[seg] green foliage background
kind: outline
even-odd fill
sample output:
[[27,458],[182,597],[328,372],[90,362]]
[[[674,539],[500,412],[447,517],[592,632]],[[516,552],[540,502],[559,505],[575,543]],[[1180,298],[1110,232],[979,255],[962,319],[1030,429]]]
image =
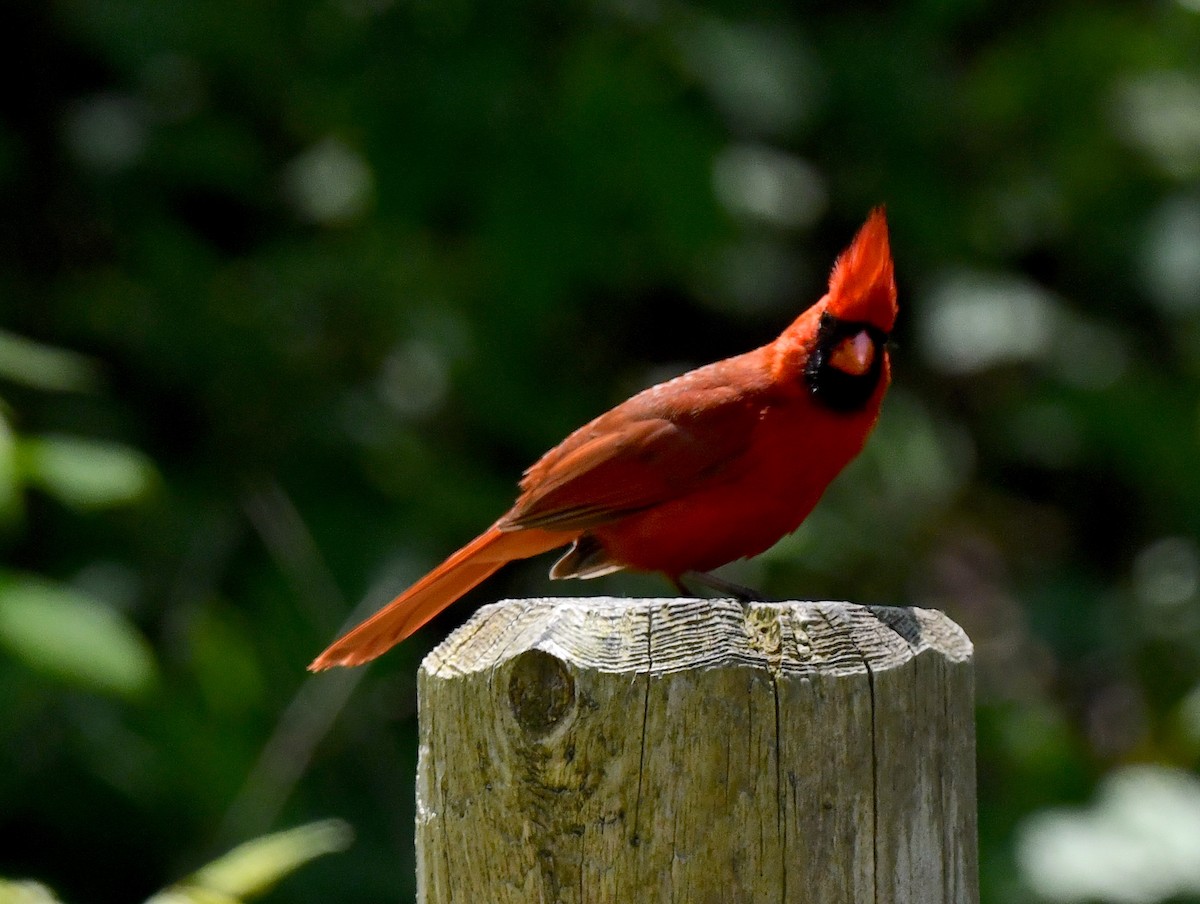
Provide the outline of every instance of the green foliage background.
[[[273,902],[407,900],[413,892],[414,674],[422,654],[479,603],[509,594],[666,592],[654,577],[618,576],[582,586],[549,585],[543,560],[512,567],[370,669],[308,677],[303,668],[348,618],[380,604],[507,508],[520,470],[573,427],[659,377],[764,343],[821,293],[826,270],[873,204],[888,203],[902,299],[894,389],[874,440],[798,535],[729,574],[777,595],[939,606],[961,622],[978,644],[982,879],[985,902],[1065,899],[1029,859],[1051,808],[1091,806],[1097,784],[1136,763],[1178,768],[1184,815],[1200,751],[1200,9],[1196,2],[685,3],[663,0],[496,4],[421,0],[16,0],[1,11],[11,73],[0,88],[0,785],[0,875],[42,880],[69,902],[138,901],[248,838],[325,816],[348,820],[358,841],[279,885]],[[1145,883],[1142,898],[1091,890],[1101,900],[1200,900],[1200,886]],[[1071,850],[1093,874],[1105,860],[1085,843]],[[1102,803],[1075,822],[1101,831]]]

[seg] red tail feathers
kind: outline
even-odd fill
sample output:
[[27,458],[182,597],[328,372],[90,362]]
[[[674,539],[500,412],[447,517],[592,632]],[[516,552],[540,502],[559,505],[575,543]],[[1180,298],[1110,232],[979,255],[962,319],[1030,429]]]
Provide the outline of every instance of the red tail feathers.
[[529,557],[570,542],[576,534],[534,530],[503,532],[495,526],[452,555],[447,560],[370,618],[336,641],[310,664],[309,671],[319,671],[335,666],[355,666],[373,659],[408,637],[445,608],[508,562],[517,559]]

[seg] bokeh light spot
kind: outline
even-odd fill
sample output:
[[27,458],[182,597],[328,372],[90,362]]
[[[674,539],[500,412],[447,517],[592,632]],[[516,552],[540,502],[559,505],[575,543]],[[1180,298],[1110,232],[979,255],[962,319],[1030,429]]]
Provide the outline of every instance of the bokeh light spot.
[[99,171],[115,171],[129,168],[142,156],[148,140],[144,112],[141,105],[134,99],[122,94],[104,93],[79,101],[66,115],[63,129],[66,146],[74,157],[86,166]]
[[946,275],[920,308],[919,332],[922,351],[930,365],[946,373],[966,374],[1003,362],[1039,359],[1049,352],[1058,312],[1050,294],[1037,285],[1022,279],[963,272]]
[[714,187],[717,197],[732,214],[782,227],[810,227],[826,209],[828,198],[823,178],[815,168],[796,156],[760,145],[733,145],[720,154],[714,165]]
[[305,220],[326,225],[335,225],[349,222],[364,213],[369,205],[374,187],[374,176],[368,164],[358,153],[336,138],[326,138],[303,153],[290,163],[284,174],[285,190],[298,215]]

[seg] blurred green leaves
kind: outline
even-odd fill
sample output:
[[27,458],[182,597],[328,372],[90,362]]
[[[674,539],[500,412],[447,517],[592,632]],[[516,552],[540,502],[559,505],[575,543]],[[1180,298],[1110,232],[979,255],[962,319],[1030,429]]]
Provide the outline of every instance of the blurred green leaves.
[[11,573],[0,573],[0,645],[30,668],[47,677],[100,693],[128,697],[142,695],[154,686],[157,678],[157,667],[150,645],[126,617],[106,603],[80,591],[36,577]]
[[59,900],[49,888],[42,884],[34,881],[14,881],[0,877],[0,904],[59,904]]
[[68,507],[82,511],[123,506],[139,501],[154,487],[158,473],[149,458],[124,444],[67,436],[20,437],[15,435],[0,409],[0,523],[16,521],[23,509],[21,495],[24,487],[36,488],[52,496]]
[[10,380],[39,389],[57,391],[93,391],[100,383],[99,369],[95,362],[86,357],[64,349],[40,343],[4,330],[0,330],[0,379]]
[[156,473],[152,462],[145,456],[122,444],[62,436],[43,436],[19,441],[15,457],[19,473],[28,485],[38,487],[67,505],[81,510],[109,508],[135,502],[144,496],[154,483]]
[[[150,645],[124,614],[87,592],[39,576],[0,570],[0,643],[13,657],[43,676],[102,694],[131,698],[145,694],[156,682],[157,668]],[[27,487],[39,489],[73,510],[88,511],[129,505],[144,497],[156,480],[156,471],[150,459],[124,444],[65,435],[17,436],[0,408],[0,522],[14,523],[22,513],[21,491]],[[82,356],[0,331],[0,377],[46,392],[92,391],[99,386],[98,367]]]
[[[317,857],[345,850],[353,841],[353,832],[345,822],[331,819],[308,824],[248,841],[200,869],[184,880],[152,896],[145,904],[238,904],[263,895],[279,882]],[[58,904],[59,900],[47,886],[31,881],[12,881],[0,877],[0,904]]]
[[153,896],[146,904],[235,904],[262,895],[285,877],[317,857],[345,850],[353,840],[353,833],[347,824],[339,820],[324,820],[258,838],[244,844],[198,870],[184,881]]
[[0,406],[0,526],[17,521],[22,509],[20,472],[17,451],[17,441],[10,427],[3,408]]
[[[80,510],[101,509],[127,505],[141,499],[155,483],[156,468],[148,457],[121,443],[66,435],[20,436],[12,429],[10,413],[0,404],[0,522],[15,520],[21,511],[20,490],[23,486],[36,487],[68,506]],[[87,357],[0,330],[0,378],[44,392],[92,392],[100,387],[99,367]]]

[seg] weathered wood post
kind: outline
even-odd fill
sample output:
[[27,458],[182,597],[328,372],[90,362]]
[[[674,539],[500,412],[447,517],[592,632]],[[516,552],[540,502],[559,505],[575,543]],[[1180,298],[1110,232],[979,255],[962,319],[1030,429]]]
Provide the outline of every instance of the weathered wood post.
[[420,749],[417,796],[418,900],[424,904],[498,904],[534,902],[585,904],[800,902],[804,904],[973,904],[978,901],[971,645],[960,628],[932,610],[872,608],[843,603],[739,603],[715,600],[621,600],[592,598],[508,601],[485,607],[427,657],[419,673]]

